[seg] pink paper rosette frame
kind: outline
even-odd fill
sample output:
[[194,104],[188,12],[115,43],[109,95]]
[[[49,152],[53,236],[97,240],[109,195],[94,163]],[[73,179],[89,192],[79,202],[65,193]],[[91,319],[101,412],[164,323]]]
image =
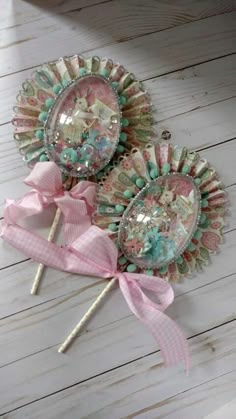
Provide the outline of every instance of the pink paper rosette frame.
[[214,168],[196,152],[189,151],[186,147],[175,146],[167,143],[147,146],[144,150],[134,149],[130,155],[122,157],[119,165],[110,172],[108,176],[104,178],[99,188],[96,199],[96,211],[93,218],[93,223],[106,231],[119,248],[118,268],[123,271],[145,273],[163,278],[169,281],[178,281],[184,276],[192,275],[194,271],[199,271],[209,262],[210,254],[216,252],[222,240],[224,217],[226,210],[226,194]]
[[17,102],[14,108],[14,116],[12,121],[14,128],[14,136],[19,150],[27,164],[32,167],[39,161],[54,160],[61,169],[64,175],[71,175],[80,178],[87,178],[91,175],[97,174],[98,178],[102,176],[106,170],[110,169],[119,156],[130,151],[134,146],[143,147],[151,140],[154,134],[152,111],[152,107],[149,95],[143,87],[142,83],[135,78],[134,74],[125,69],[120,63],[114,63],[111,59],[94,56],[87,58],[80,55],[75,55],[56,60],[43,65],[33,73],[32,77],[24,82],[21,90],[17,96]]

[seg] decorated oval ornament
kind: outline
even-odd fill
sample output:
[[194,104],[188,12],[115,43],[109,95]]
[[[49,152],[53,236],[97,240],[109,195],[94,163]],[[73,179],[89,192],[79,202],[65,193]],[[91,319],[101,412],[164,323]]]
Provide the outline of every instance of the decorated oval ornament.
[[141,83],[135,79],[134,75],[126,70],[122,65],[113,63],[111,59],[95,57],[86,58],[76,55],[45,64],[34,73],[31,79],[23,83],[23,88],[17,96],[17,103],[14,108],[15,114],[13,118],[14,133],[19,149],[28,165],[32,167],[36,162],[52,160],[59,166],[63,174],[78,178],[88,178],[93,175],[103,176],[105,170],[111,167],[121,155],[130,151],[134,146],[143,147],[150,141],[154,134],[152,123],[152,111],[149,95],[143,88]]
[[117,147],[119,141],[121,118],[120,113],[119,96],[105,78],[97,75],[85,75],[68,84],[61,92],[56,99],[51,109],[45,125],[45,136],[47,149],[49,158],[53,160],[67,171],[74,176],[82,177],[94,174],[103,169],[111,159]]
[[211,166],[195,152],[188,151],[185,147],[174,146],[164,143],[150,146],[143,150],[135,150],[128,156],[123,157],[120,163],[103,181],[98,193],[96,212],[94,216],[94,223],[100,227],[106,229],[119,248],[119,269],[130,272],[140,272],[165,278],[174,281],[199,269],[208,262],[211,253],[216,251],[222,239],[226,198],[216,174],[215,169]]
[[179,256],[186,247],[190,238],[195,231],[198,220],[200,209],[199,191],[191,178],[185,175],[173,173],[156,179],[149,182],[135,197],[128,206],[122,218],[119,228],[119,243],[125,257],[134,263],[138,266],[148,268],[159,268],[164,264],[168,264]]

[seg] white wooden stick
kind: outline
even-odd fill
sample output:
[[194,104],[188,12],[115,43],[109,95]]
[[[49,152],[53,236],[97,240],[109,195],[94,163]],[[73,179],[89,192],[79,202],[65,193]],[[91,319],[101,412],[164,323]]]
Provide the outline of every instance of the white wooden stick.
[[105,297],[113,287],[114,286],[116,282],[116,278],[112,278],[107,285],[99,295],[86,313],[68,336],[59,348],[57,352],[62,353],[66,351],[72,342],[76,337],[79,333],[85,324],[91,317],[96,310],[97,308]]
[[[43,264],[39,264],[38,267],[34,280],[32,285],[31,292],[32,295],[36,295],[41,279],[43,272],[45,266]],[[61,212],[60,208],[57,208],[53,222],[49,232],[48,239],[48,241],[52,241],[54,239],[58,224],[59,224],[59,220],[60,218]]]

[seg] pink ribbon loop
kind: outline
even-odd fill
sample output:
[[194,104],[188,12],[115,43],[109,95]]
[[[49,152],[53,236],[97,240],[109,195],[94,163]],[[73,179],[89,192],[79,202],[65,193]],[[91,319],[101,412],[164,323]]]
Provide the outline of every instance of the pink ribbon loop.
[[36,164],[29,176],[25,179],[25,183],[34,188],[24,196],[20,201],[16,202],[12,200],[6,200],[6,206],[4,212],[5,224],[16,224],[22,219],[42,212],[44,208],[53,203],[60,208],[64,218],[64,235],[67,243],[74,241],[77,237],[85,232],[91,225],[91,216],[93,209],[96,187],[94,183],[87,181],[81,181],[69,191],[64,191],[62,182],[60,168],[53,162],[42,162]]
[[[175,322],[162,312],[173,302],[174,298],[173,290],[169,284],[161,279],[156,277],[151,277],[139,274],[119,273],[118,276],[120,289],[130,309],[136,316],[149,330],[160,348],[164,361],[165,365],[168,366],[174,365],[181,360],[185,362],[186,370],[189,371],[189,354],[187,341],[182,332]],[[146,296],[142,289],[150,291],[160,300],[159,304],[154,303],[151,299]]]
[[[104,231],[94,226],[90,227],[84,234],[78,237],[71,243],[69,247],[60,247],[54,243],[48,241],[16,225],[10,225],[4,222],[1,234],[4,240],[16,247],[29,257],[40,263],[64,271],[78,274],[108,278],[114,277],[118,280],[121,291],[130,309],[137,317],[151,332],[159,346],[166,366],[175,364],[180,361],[184,361],[187,371],[189,368],[189,357],[187,341],[182,332],[174,321],[162,312],[173,302],[174,294],[170,284],[159,278],[141,274],[135,274],[116,271],[118,254],[117,248]],[[144,290],[151,291],[159,301],[158,303],[151,300],[144,292]]]

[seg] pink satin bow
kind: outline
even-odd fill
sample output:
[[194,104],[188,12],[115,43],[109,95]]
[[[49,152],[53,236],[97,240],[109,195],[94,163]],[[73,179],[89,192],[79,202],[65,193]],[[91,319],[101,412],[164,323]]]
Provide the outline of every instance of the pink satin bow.
[[[117,272],[117,262],[118,252],[116,247],[104,231],[94,226],[90,227],[85,233],[72,242],[69,247],[60,247],[13,223],[9,223],[8,215],[9,211],[5,213],[6,218],[3,224],[1,235],[3,239],[17,248],[29,257],[47,266],[64,271],[78,274],[108,278],[116,277],[122,293],[130,309],[144,324],[151,332],[159,346],[164,359],[165,365],[169,366],[175,364],[180,361],[184,361],[187,371],[189,368],[189,354],[187,341],[182,332],[175,322],[162,312],[173,302],[174,296],[173,290],[169,284],[160,278],[146,275],[122,272]],[[159,303],[152,301],[144,292],[145,289],[152,292],[158,299]]]
[[96,186],[94,183],[87,181],[81,181],[69,191],[64,191],[62,182],[60,168],[53,162],[41,162],[36,164],[29,176],[25,179],[24,183],[34,188],[29,192],[18,202],[11,200],[6,200],[6,206],[4,212],[4,217],[8,224],[16,224],[18,220],[33,215],[41,213],[43,209],[53,203],[60,208],[64,218],[64,235],[67,244],[74,241],[77,237],[85,232],[91,225],[91,216],[93,209]]

